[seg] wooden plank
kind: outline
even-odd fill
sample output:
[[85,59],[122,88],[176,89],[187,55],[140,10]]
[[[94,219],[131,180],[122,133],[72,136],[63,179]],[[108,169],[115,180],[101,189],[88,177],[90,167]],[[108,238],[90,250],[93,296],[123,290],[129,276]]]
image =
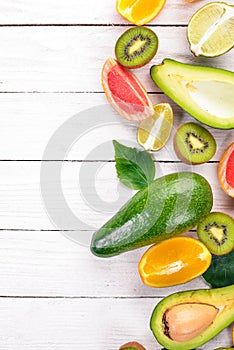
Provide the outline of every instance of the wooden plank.
[[[1,159],[22,160],[41,160],[47,144],[58,128],[67,129],[66,125],[71,124],[68,131],[61,134],[63,135],[70,134],[70,130],[77,130],[77,138],[66,156],[66,160],[83,160],[87,158],[91,160],[114,160],[114,155],[111,143],[113,139],[120,140],[124,143],[137,147],[136,138],[138,123],[131,124],[120,117],[107,103],[106,99],[104,94],[19,94],[10,93],[8,94],[0,94],[0,112],[1,118],[0,139]],[[173,150],[172,141],[176,128],[183,123],[190,121],[195,121],[179,107],[173,103],[164,95],[151,95],[153,103],[171,102],[174,113],[174,124],[171,137],[165,148],[153,155],[156,160],[168,161],[170,160],[179,161]],[[234,134],[234,130],[220,130],[207,127],[214,136],[217,143],[217,152],[211,161],[218,161],[225,149],[233,140]],[[51,159],[56,159],[56,149],[60,149],[62,140],[60,140]],[[101,151],[97,146],[105,145],[109,141],[108,147],[103,147]],[[76,114],[78,118],[71,118]],[[106,116],[109,123],[105,121]]]
[[101,259],[92,255],[88,247],[84,247],[71,241],[68,237],[70,232],[66,232],[67,236],[62,233],[57,232],[45,231],[38,232],[32,231],[0,231],[0,275],[2,281],[0,287],[0,296],[35,296],[42,297],[46,296],[53,297],[82,297],[105,298],[116,297],[127,298],[165,296],[173,293],[177,291],[208,288],[208,285],[204,282],[202,278],[198,278],[184,285],[167,288],[155,289],[144,286],[140,279],[137,267],[140,259],[146,249],[144,248],[120,255],[116,257],[107,259]]
[[[128,28],[116,27],[52,27],[1,27],[0,32],[1,49],[0,56],[0,92],[9,91],[47,91],[51,92],[60,91],[102,91],[100,76],[102,67],[106,59],[114,55],[114,46],[118,36]],[[152,64],[160,64],[165,57],[174,58],[183,62],[217,66],[231,70],[234,69],[233,51],[215,59],[207,60],[203,58],[196,58],[191,54],[186,36],[186,28],[182,27],[155,27],[159,40],[159,50],[154,59],[148,64],[135,72],[148,91],[159,91],[151,80],[149,74],[149,69]]]
[[[0,325],[3,330],[0,337],[1,347],[2,350],[42,350],[53,349],[60,350],[95,349],[99,350],[104,349],[116,350],[121,345],[130,340],[135,340],[143,343],[146,348],[159,350],[162,348],[153,336],[149,326],[149,320],[153,309],[160,299],[153,299],[128,300],[116,299],[93,300],[81,299],[76,300],[60,299],[0,299]],[[204,350],[208,350],[216,348],[222,345],[231,346],[230,339],[231,330],[226,329],[217,337],[200,348]]]
[[[50,210],[55,211],[56,221],[59,229],[80,230],[87,226],[94,230],[101,226],[107,220],[132,196],[133,192],[121,185],[120,185],[116,176],[115,164],[110,162],[90,162],[86,163],[72,162],[65,162],[62,167],[61,176],[61,181],[56,179],[51,167],[43,184],[43,189],[50,193],[49,201],[51,206]],[[54,229],[54,226],[46,214],[44,206],[41,199],[40,178],[41,162],[0,162],[1,181],[0,188],[0,227],[3,229]],[[179,163],[157,163],[157,176],[178,171],[194,171],[204,175],[212,185],[214,196],[214,210],[225,211],[233,216],[233,199],[227,196],[221,189],[218,183],[217,176],[217,164],[206,164],[196,167],[192,167]],[[63,202],[58,195],[58,189],[61,184],[64,197],[69,209],[69,213],[73,213],[81,221],[80,224],[71,222],[67,219]],[[54,162],[45,163],[51,166]],[[60,222],[60,217],[63,222]]]
[[[42,0],[39,2],[34,2],[32,7],[32,2],[28,0],[17,1],[17,0],[4,1],[1,5],[0,18],[0,24],[33,24],[37,23],[42,24],[67,24],[84,24],[88,23],[103,24],[115,24],[119,23],[126,24],[127,22],[119,15],[115,9],[115,2],[111,1],[107,2],[102,0],[95,6],[92,0],[87,0],[84,2],[73,0],[62,0],[58,1],[54,0]],[[186,3],[185,0],[171,0],[166,3],[164,8],[161,12],[152,22],[154,24],[187,24],[190,17],[195,11],[203,5],[209,2],[209,0],[204,0],[201,2],[190,4]]]

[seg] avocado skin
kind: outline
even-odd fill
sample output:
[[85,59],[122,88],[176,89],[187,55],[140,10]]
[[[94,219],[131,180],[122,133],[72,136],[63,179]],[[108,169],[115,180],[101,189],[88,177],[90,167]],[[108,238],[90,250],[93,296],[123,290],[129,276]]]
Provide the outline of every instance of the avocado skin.
[[[223,129],[230,129],[234,128],[234,106],[232,113],[229,117],[223,118],[222,117],[208,112],[208,110],[200,108],[197,104],[195,106],[191,97],[188,92],[189,90],[196,89],[193,85],[193,82],[202,81],[210,81],[222,83],[228,83],[233,85],[233,92],[234,90],[234,72],[223,69],[203,66],[199,66],[178,62],[178,61],[166,58],[161,64],[151,66],[150,71],[150,75],[155,84],[178,105],[185,111],[201,122],[214,128]],[[226,92],[224,87],[220,93],[220,104],[224,104],[222,100]]]
[[210,212],[213,202],[213,196],[209,183],[200,175],[195,173],[185,172],[170,174],[157,179],[146,188],[137,192],[108,222],[93,235],[91,246],[91,250],[94,255],[101,257],[109,257],[154,243],[156,243],[176,235],[182,234],[196,225],[204,217]]
[[[213,338],[234,321],[234,285],[222,288],[199,290],[193,290],[175,293],[166,297],[157,304],[152,314],[150,322],[150,327],[158,342],[167,349],[174,350],[189,350],[194,349],[204,344]],[[211,325],[203,332],[191,340],[186,342],[178,342],[171,339],[166,335],[164,333],[164,327],[163,318],[166,311],[173,306],[186,303],[196,303],[207,304],[215,306],[219,311]]]

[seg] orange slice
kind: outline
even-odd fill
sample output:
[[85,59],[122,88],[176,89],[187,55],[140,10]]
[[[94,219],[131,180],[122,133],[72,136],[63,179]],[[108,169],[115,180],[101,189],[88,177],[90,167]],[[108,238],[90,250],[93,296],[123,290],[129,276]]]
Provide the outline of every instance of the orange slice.
[[208,268],[211,262],[211,254],[204,244],[198,240],[188,237],[176,237],[161,242],[157,245],[152,246],[143,256],[139,264],[139,272],[143,283],[148,286],[160,288],[161,287],[169,287],[187,282],[203,274]]
[[135,122],[141,121],[152,116],[154,113],[154,109],[151,101],[146,91],[142,85],[136,77],[131,73],[126,70],[113,58],[109,58],[105,63],[103,67],[102,74],[102,83],[106,96],[108,100],[111,104],[114,109],[124,118],[130,121]]
[[116,7],[117,10],[119,14],[130,22],[136,25],[143,25],[149,22],[159,14],[164,5],[166,0],[117,0]]

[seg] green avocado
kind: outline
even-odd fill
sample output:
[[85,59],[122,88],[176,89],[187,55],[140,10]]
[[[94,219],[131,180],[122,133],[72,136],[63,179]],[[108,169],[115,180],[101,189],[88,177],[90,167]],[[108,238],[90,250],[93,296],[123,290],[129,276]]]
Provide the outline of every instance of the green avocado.
[[139,191],[102,227],[98,231],[94,233],[91,244],[91,250],[94,255],[101,257],[110,257],[131,250],[167,239],[185,232],[195,226],[204,217],[209,214],[213,203],[213,198],[211,188],[205,178],[198,174],[189,172],[180,172],[161,177],[152,182],[149,186]]
[[215,128],[226,129],[234,128],[234,106],[233,102],[234,90],[234,72],[228,71],[223,69],[185,64],[169,59],[165,59],[161,64],[152,66],[150,71],[151,77],[156,85],[176,103],[196,119],[203,123]]
[[175,293],[163,299],[155,308],[152,314],[150,325],[152,331],[159,343],[169,350],[190,350],[202,345],[210,340],[227,327],[234,321],[234,285],[231,286],[209,290],[195,290]]

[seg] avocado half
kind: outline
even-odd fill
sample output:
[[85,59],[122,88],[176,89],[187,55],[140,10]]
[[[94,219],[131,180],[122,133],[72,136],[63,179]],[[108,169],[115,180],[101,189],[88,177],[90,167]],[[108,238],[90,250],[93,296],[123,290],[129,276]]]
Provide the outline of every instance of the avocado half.
[[234,105],[233,101],[234,95],[234,72],[228,71],[223,69],[201,66],[197,66],[181,63],[171,59],[164,59],[161,64],[152,66],[150,71],[151,77],[155,84],[176,103],[196,119],[203,123],[215,128],[226,129],[234,128]]
[[[165,298],[157,304],[152,314],[150,324],[151,329],[158,342],[167,349],[174,350],[190,350],[202,345],[210,340],[227,327],[234,321],[234,285],[226,287],[214,289],[202,290],[195,290],[175,293]],[[197,313],[191,316],[191,312],[197,307],[204,309],[204,315],[199,309],[199,317]],[[207,324],[205,320],[209,319],[209,311],[207,314],[207,309],[212,311],[215,310],[212,320],[209,320]],[[170,314],[174,316],[174,319],[166,316]],[[180,307],[180,311],[176,316],[176,312]],[[187,338],[187,340],[180,340],[183,338]],[[190,325],[188,328],[188,322]]]

